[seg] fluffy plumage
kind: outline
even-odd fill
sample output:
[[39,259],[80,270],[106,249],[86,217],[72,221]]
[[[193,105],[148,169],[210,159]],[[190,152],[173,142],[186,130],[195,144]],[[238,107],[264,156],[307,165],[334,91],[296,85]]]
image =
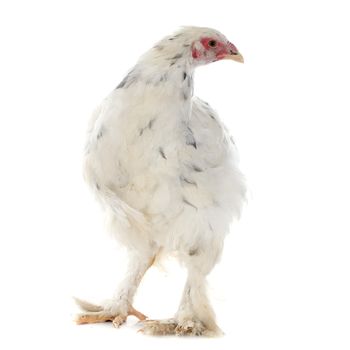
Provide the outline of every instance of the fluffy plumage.
[[[216,113],[207,103],[193,96],[193,74],[196,66],[225,58],[242,58],[236,48],[221,33],[209,28],[187,27],[157,43],[152,49],[145,53],[122,81],[94,112],[89,129],[84,163],[86,180],[105,209],[110,220],[110,226],[117,239],[130,250],[130,263],[127,276],[109,303],[100,308],[87,303],[79,303],[88,313],[78,316],[77,323],[98,322],[113,320],[118,327],[130,313],[136,315],[131,302],[143,275],[158,254],[176,252],[179,259],[188,268],[188,277],[179,309],[172,319],[161,321],[145,321],[144,332],[150,334],[179,334],[214,335],[220,333],[205,290],[205,278],[216,263],[222,251],[225,236],[228,232],[232,218],[239,217],[245,192],[243,177],[237,166],[237,150],[232,138]],[[141,319],[145,316],[139,313]]]

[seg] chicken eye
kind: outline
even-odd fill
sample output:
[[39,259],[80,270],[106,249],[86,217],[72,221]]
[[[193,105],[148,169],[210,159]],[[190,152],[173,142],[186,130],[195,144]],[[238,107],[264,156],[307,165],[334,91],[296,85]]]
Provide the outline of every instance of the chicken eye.
[[209,46],[213,48],[215,48],[217,45],[217,41],[215,40],[210,40],[208,43]]

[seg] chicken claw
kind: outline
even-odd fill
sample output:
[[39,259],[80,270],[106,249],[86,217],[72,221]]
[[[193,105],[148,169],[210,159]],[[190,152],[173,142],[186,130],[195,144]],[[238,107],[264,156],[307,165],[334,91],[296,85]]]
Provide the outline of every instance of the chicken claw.
[[137,317],[140,321],[144,321],[147,317],[143,314],[131,306],[130,306],[127,314],[125,315],[116,313],[112,313],[111,311],[103,309],[103,307],[95,305],[79,299],[75,299],[76,302],[81,309],[86,312],[77,315],[75,322],[78,324],[88,324],[92,323],[113,322],[113,325],[118,329],[122,324],[126,322],[127,317],[131,315]]

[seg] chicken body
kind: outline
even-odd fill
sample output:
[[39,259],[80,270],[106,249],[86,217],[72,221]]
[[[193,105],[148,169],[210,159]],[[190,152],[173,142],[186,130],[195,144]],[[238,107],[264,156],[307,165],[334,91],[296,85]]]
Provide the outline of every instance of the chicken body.
[[223,35],[210,29],[193,27],[184,29],[174,36],[165,38],[143,56],[120,84],[99,106],[92,117],[85,154],[85,178],[106,210],[114,235],[130,250],[130,263],[127,276],[109,303],[96,311],[85,304],[81,305],[90,313],[81,316],[78,322],[83,324],[85,320],[113,320],[118,327],[133,310],[132,301],[140,280],[159,252],[166,253],[177,252],[178,257],[188,269],[188,277],[180,306],[173,319],[161,321],[145,321],[144,332],[151,334],[195,334],[214,335],[221,332],[215,322],[215,317],[205,291],[205,278],[217,261],[222,251],[225,236],[228,232],[232,219],[239,216],[245,192],[243,177],[237,166],[237,156],[235,144],[217,115],[207,103],[193,96],[193,75],[196,65],[193,61],[193,42],[195,37]]

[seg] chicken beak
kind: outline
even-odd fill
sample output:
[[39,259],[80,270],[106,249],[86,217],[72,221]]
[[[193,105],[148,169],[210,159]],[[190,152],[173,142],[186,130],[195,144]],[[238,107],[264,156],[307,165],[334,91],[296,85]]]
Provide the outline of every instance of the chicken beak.
[[237,62],[244,63],[244,59],[237,48],[233,43],[229,42],[228,41],[226,48],[226,54],[223,58],[233,60]]
[[234,60],[235,61],[240,63],[244,63],[244,59],[242,55],[238,52],[237,53],[229,54],[224,57],[226,59]]

